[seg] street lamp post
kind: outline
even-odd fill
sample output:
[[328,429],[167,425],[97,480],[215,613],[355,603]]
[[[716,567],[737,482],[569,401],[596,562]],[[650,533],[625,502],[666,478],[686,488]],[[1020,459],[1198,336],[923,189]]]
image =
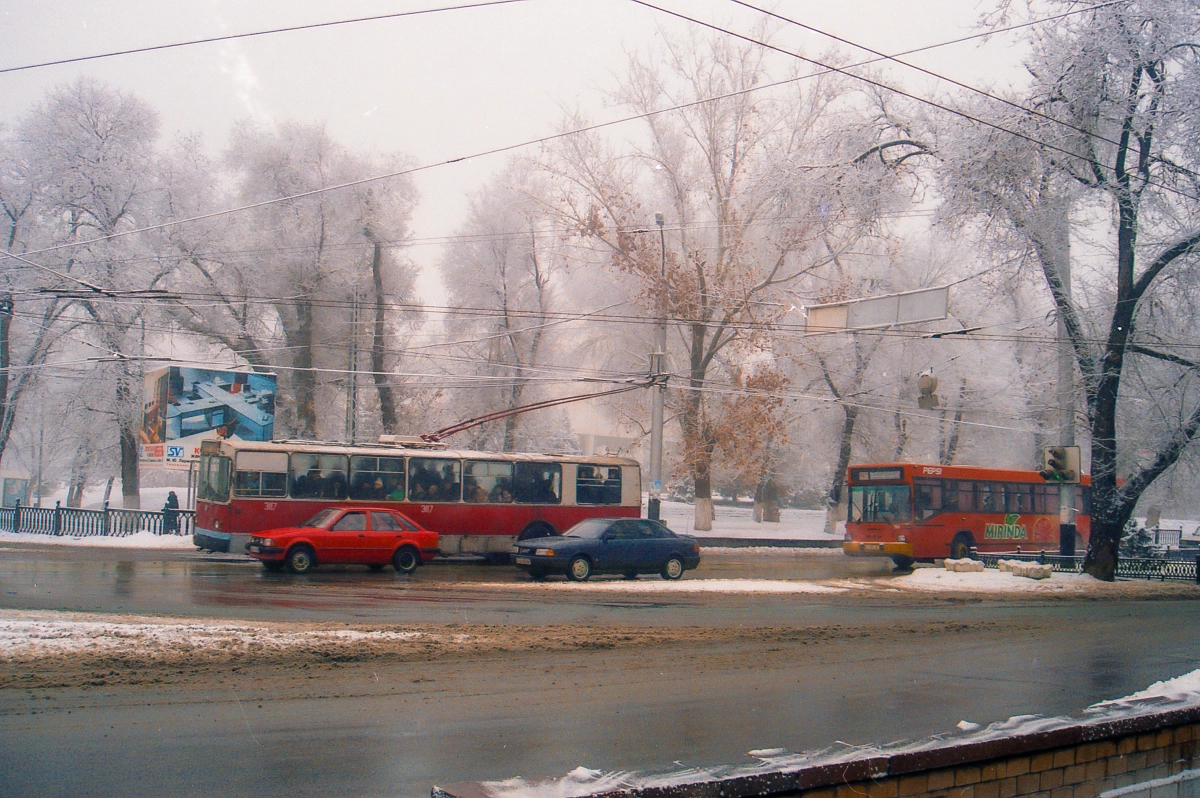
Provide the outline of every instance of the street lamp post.
[[659,521],[661,506],[663,437],[664,416],[666,327],[665,266],[665,225],[663,213],[655,213],[655,220],[660,232],[661,261],[660,274],[663,279],[663,289],[658,298],[659,319],[655,331],[653,350],[650,356],[650,367],[652,386],[650,473],[650,481],[647,518]]

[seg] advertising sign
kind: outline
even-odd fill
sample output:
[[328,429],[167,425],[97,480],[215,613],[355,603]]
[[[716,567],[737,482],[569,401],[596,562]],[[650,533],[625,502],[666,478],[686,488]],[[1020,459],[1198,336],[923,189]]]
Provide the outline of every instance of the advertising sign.
[[186,367],[172,366],[146,371],[141,439],[141,462],[146,465],[160,467],[187,467],[189,463],[199,459],[200,441],[231,437],[251,441],[272,440],[275,410],[276,378],[273,374],[225,371]]

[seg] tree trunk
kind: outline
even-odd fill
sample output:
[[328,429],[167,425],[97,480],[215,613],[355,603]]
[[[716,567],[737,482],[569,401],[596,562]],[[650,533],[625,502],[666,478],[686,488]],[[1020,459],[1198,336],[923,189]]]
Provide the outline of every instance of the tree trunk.
[[382,246],[375,242],[372,261],[372,274],[375,297],[375,314],[371,353],[371,368],[373,378],[378,394],[382,427],[387,434],[396,434],[398,421],[393,390],[385,372],[385,306],[382,273]]
[[856,422],[859,408],[847,405],[842,405],[845,416],[842,429],[837,463],[826,501],[827,507],[827,512],[824,530],[826,535],[832,536],[836,534],[837,524],[840,519],[838,510],[841,502],[846,473],[851,458],[854,429]]
[[140,509],[140,483],[139,460],[140,450],[138,432],[134,411],[140,409],[139,393],[134,390],[132,377],[123,363],[118,365],[116,393],[120,451],[120,471],[122,483],[122,491],[123,507],[127,509]]
[[[10,406],[9,389],[10,347],[10,327],[12,316],[13,304],[11,294],[0,294],[0,429],[11,429],[10,417],[13,413],[14,408]],[[8,437],[5,433],[0,439],[0,463],[2,460]]]
[[293,382],[295,411],[297,427],[296,433],[299,438],[309,440],[316,440],[318,436],[316,410],[316,374],[313,370],[314,364],[313,341],[313,309],[311,303],[306,299],[296,303],[297,327],[289,337],[289,344],[295,348]]

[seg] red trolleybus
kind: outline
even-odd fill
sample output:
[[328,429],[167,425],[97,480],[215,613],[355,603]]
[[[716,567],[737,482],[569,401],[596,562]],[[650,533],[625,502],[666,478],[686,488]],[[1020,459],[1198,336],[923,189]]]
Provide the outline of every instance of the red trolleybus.
[[[889,557],[900,567],[907,567],[915,560],[927,561],[948,557],[958,559],[968,556],[972,546],[983,552],[1057,550],[1059,546],[1059,483],[1047,483],[1037,472],[961,466],[934,466],[905,463],[854,465],[848,469],[849,503],[843,550],[847,555]],[[1085,546],[1090,530],[1090,477],[1084,474],[1076,492],[1077,551]]]
[[326,506],[358,502],[394,506],[427,529],[438,532],[443,555],[466,553],[505,558],[515,540],[558,534],[587,517],[641,516],[640,468],[636,460],[610,456],[570,456],[449,450],[443,444],[401,439],[395,444],[354,445],[300,441],[254,442],[235,440],[206,441],[201,444],[194,542],[200,549],[241,553],[250,535],[272,528],[296,526]]

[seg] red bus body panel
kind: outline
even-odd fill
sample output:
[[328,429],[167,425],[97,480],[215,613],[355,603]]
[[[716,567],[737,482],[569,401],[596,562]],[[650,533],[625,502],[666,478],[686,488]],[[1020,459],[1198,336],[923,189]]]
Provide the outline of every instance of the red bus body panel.
[[[917,560],[930,560],[948,557],[953,538],[964,531],[969,534],[979,552],[1011,552],[1018,548],[1028,551],[1058,551],[1060,518],[1057,514],[1013,513],[992,513],[943,511],[927,519],[893,523],[867,523],[847,521],[844,548],[845,553],[852,556],[910,557]],[[1039,485],[1048,484],[1037,472],[964,466],[938,466],[904,463],[853,464],[847,471],[847,487],[871,484],[907,485],[912,490],[914,480],[925,478],[982,482],[1023,483]],[[861,469],[890,469],[903,468],[903,479],[890,481],[853,482],[850,474]],[[1090,535],[1090,516],[1077,512],[1076,529],[1086,545]],[[1079,488],[1090,486],[1090,475],[1083,475]]]

